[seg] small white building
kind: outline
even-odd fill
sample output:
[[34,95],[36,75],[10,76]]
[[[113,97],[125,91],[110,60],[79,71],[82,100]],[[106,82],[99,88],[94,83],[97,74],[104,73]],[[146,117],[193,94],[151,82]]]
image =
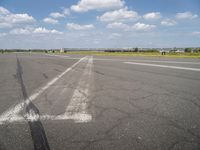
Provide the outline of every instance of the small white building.
[[60,53],[63,53],[69,51],[69,49],[67,48],[61,48],[60,51]]
[[63,53],[65,51],[64,48],[61,48],[60,51],[60,53]]

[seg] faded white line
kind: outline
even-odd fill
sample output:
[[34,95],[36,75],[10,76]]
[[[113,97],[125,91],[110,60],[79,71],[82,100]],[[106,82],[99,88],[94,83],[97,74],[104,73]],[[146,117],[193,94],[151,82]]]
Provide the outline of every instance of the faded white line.
[[105,60],[118,61],[116,60],[125,61],[138,62],[142,62],[146,63],[144,62],[156,63],[160,63],[173,64],[173,63],[176,64],[191,64],[192,66],[192,64],[196,65],[200,65],[200,62],[189,62],[175,61],[169,61],[163,60],[165,61],[160,61],[154,60],[156,61],[152,60],[141,60],[127,59],[100,59],[96,58],[93,60]]
[[128,62],[123,62],[127,64],[139,65],[146,66],[159,67],[163,68],[178,69],[183,70],[196,71],[200,71],[200,69],[199,68],[195,68],[183,67],[174,66],[162,65],[152,64],[142,63]]
[[87,64],[83,74],[79,82],[77,87],[74,91],[73,95],[67,108],[66,107],[66,111],[65,116],[70,118],[70,117],[75,119],[73,120],[76,120],[80,122],[87,122],[92,120],[92,118],[91,114],[88,113],[87,110],[89,100],[90,92],[90,84],[92,77],[93,58],[94,57],[90,57]]
[[16,105],[15,106],[10,108],[0,116],[0,124],[1,124],[5,122],[11,122],[9,121],[15,120],[16,115],[23,109],[24,105],[28,105],[29,103],[33,101],[46,90],[52,85],[59,79],[64,75],[71,70],[82,61],[87,57],[84,57],[82,58],[71,66],[71,67],[68,68],[63,72],[59,75],[57,76],[49,82],[43,87],[41,87],[41,88],[36,91],[38,92],[36,92],[26,99],[25,101],[23,100],[21,100],[25,102],[22,102]]
[[153,62],[158,63],[156,62],[161,63],[168,63],[183,64],[195,64],[200,65],[200,62],[188,62],[174,61],[163,61],[151,60],[147,60],[143,59],[145,60],[137,59],[105,59],[101,58],[103,59],[99,58],[95,58],[94,60],[101,60],[116,61],[124,61],[139,62]]
[[0,124],[7,123],[12,123],[17,122],[17,123],[21,122],[25,122],[26,120],[31,121],[36,121],[40,119],[41,120],[45,121],[49,120],[51,121],[68,120],[72,120],[76,123],[83,123],[90,122],[92,120],[92,116],[90,114],[76,113],[77,114],[69,115],[64,114],[60,115],[40,115],[42,116],[32,115],[24,116],[24,117],[19,115],[15,115],[10,118],[8,119],[10,120],[4,120],[0,122]]

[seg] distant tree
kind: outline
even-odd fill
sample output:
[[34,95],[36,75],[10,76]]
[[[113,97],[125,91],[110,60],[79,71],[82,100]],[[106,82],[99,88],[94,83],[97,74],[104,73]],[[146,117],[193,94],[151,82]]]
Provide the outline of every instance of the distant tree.
[[189,53],[193,52],[192,51],[192,49],[190,48],[186,48],[185,47],[184,52]]
[[177,49],[178,48],[174,47],[173,50],[176,51]]
[[196,48],[192,51],[198,53],[200,52],[200,48]]
[[140,50],[136,47],[134,50],[134,52],[138,52]]
[[150,49],[145,52],[160,52],[156,49]]

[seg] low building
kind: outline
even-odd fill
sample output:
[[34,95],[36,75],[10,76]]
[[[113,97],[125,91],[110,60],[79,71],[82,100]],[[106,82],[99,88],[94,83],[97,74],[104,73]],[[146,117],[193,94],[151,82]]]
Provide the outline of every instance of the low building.
[[67,52],[67,48],[61,48],[60,51],[60,53],[64,53]]

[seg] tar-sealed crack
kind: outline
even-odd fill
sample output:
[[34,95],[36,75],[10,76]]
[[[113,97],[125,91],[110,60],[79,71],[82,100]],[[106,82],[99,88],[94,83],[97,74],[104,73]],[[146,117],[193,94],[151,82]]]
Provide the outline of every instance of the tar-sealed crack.
[[[25,108],[26,113],[25,118],[28,122],[30,129],[33,142],[34,148],[36,150],[50,150],[50,149],[47,138],[45,132],[45,131],[41,122],[39,118],[40,114],[39,111],[35,105],[31,102],[30,101],[28,104],[25,103],[26,110]],[[17,59],[17,70],[16,77],[21,88],[23,98],[25,101],[28,97],[28,96],[25,85],[23,79],[23,75],[22,77],[23,72],[22,67],[18,58]]]

